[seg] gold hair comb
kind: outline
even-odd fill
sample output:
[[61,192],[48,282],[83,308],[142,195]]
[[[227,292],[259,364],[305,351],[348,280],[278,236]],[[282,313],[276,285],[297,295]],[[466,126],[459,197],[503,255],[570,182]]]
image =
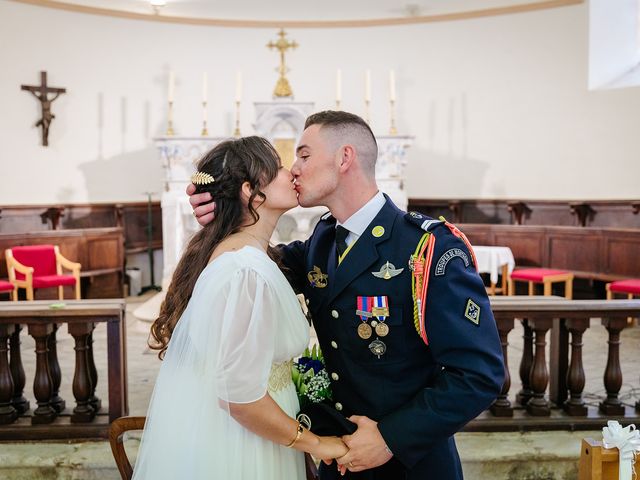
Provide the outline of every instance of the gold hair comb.
[[207,173],[201,172],[196,172],[191,178],[191,182],[195,185],[204,185],[212,183],[215,181],[214,177]]

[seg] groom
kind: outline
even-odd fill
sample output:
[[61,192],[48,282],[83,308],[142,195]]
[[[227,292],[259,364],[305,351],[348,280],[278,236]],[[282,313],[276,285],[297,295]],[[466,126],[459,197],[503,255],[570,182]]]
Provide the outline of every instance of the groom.
[[[327,206],[331,212],[321,218],[309,240],[282,246],[283,259],[295,290],[305,295],[332,383],[334,407],[358,425],[356,433],[342,437],[351,451],[337,462],[349,471],[345,478],[380,480],[416,479],[461,480],[462,471],[453,435],[490,405],[503,387],[504,369],[500,342],[484,286],[476,271],[473,254],[455,226],[414,213],[408,214],[398,209],[376,186],[375,165],[378,153],[376,140],[367,123],[357,116],[346,112],[326,111],[309,116],[296,151],[297,158],[291,169],[301,207]],[[200,224],[207,224],[214,215],[212,204],[197,206],[210,200],[209,194],[192,195],[190,200]],[[413,274],[417,264],[408,262],[419,256],[428,267],[428,274],[419,279]],[[322,480],[341,478],[336,467],[321,466]],[[428,282],[423,295],[415,283]]]

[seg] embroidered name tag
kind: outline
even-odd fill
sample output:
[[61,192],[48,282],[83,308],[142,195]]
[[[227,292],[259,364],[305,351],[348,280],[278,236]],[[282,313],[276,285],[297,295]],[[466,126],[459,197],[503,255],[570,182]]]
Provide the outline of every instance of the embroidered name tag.
[[470,263],[467,254],[459,248],[454,248],[448,250],[441,256],[437,262],[435,272],[435,276],[440,276],[445,275],[447,264],[448,266],[449,261],[456,257],[460,258],[464,261],[465,267],[468,267]]

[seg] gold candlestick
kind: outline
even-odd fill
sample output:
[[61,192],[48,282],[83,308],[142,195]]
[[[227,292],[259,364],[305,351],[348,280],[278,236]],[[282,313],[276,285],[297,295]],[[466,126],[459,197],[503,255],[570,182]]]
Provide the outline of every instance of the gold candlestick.
[[205,101],[202,102],[203,110],[203,127],[201,132],[201,136],[207,136],[209,135],[207,127],[207,110],[206,112],[207,102]]
[[236,118],[234,134],[235,137],[239,137],[241,136],[240,127],[240,102],[238,99],[236,102]]
[[390,100],[390,132],[389,130],[390,135],[395,135],[397,134],[397,130],[395,124],[395,102],[394,100]]
[[174,134],[172,117],[173,105],[173,101],[169,101],[168,104],[168,117],[166,135],[169,136],[173,136]]
[[370,101],[369,99],[365,99],[365,120],[367,124],[370,124]]

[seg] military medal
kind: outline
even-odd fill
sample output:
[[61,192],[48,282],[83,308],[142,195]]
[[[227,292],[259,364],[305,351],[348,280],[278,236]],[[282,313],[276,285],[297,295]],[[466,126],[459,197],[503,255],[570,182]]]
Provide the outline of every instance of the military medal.
[[371,327],[368,323],[367,323],[362,322],[358,327],[357,332],[359,337],[365,340],[370,338],[372,335],[373,331]]
[[388,296],[374,296],[373,299],[373,307],[371,311],[372,315],[376,317],[380,322],[384,322],[389,315],[388,300]]
[[361,296],[357,296],[357,304],[356,315],[358,315],[363,322],[358,326],[357,331],[358,336],[363,339],[368,339],[373,335],[373,330],[371,326],[367,323],[369,318],[373,316],[371,312],[373,307],[373,297]]
[[384,355],[386,351],[386,347],[385,343],[378,339],[376,339],[369,344],[369,349],[373,355],[375,355],[379,358],[383,355]]
[[385,323],[378,323],[375,327],[375,331],[377,335],[383,337],[389,334],[389,328],[387,324]]

